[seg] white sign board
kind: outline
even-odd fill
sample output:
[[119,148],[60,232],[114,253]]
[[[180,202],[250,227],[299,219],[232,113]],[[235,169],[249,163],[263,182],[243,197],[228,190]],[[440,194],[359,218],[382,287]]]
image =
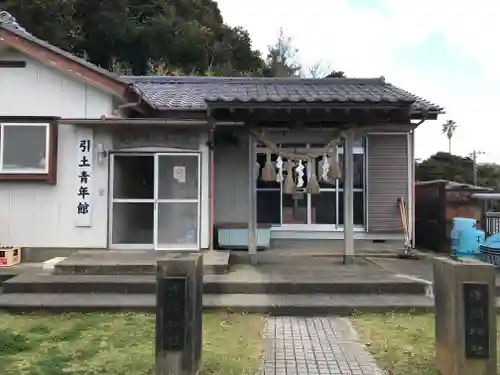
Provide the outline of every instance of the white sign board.
[[76,143],[75,143],[77,159],[76,160],[77,181],[75,194],[76,198],[76,203],[74,209],[76,227],[91,227],[92,223],[92,200],[93,196],[92,185],[93,149],[94,151],[93,138],[93,130],[88,128],[76,128]]
[[184,166],[174,166],[173,171],[173,177],[178,183],[182,183],[182,184],[186,183],[186,167]]

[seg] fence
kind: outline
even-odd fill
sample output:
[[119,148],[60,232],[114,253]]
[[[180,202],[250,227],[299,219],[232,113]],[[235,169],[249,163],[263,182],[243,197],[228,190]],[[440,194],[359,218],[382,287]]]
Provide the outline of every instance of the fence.
[[493,234],[500,233],[500,212],[486,212],[485,217],[485,232],[486,236],[489,236]]

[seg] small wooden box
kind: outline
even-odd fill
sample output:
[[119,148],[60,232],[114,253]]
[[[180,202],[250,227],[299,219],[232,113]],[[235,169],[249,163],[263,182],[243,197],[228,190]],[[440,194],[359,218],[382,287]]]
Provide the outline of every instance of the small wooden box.
[[17,246],[0,246],[0,267],[9,267],[20,263],[21,261],[21,247]]

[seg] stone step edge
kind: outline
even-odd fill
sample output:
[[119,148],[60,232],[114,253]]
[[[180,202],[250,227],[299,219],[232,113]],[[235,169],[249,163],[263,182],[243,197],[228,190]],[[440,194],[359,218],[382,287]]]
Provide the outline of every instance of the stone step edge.
[[[29,284],[33,283],[48,284],[56,283],[69,284],[77,282],[100,283],[152,283],[156,282],[156,275],[151,274],[143,275],[131,275],[109,274],[105,275],[89,274],[72,274],[38,273],[23,273],[10,278],[6,283],[12,283]],[[274,284],[310,284],[331,285],[342,284],[365,285],[420,285],[424,287],[429,283],[418,279],[404,278],[398,274],[393,280],[382,280],[372,279],[360,281],[358,278],[347,279],[327,280],[305,280],[301,281],[293,280],[268,280],[264,279],[258,280],[244,280],[226,279],[226,275],[204,275],[204,283],[219,284],[243,284],[247,285]]]
[[[96,276],[114,274],[108,270],[120,270],[118,275],[136,275],[136,269],[141,269],[141,274],[156,274],[156,265],[146,266],[137,266],[117,265],[119,266],[107,265],[89,266],[56,264],[53,269],[54,274],[63,275],[72,275],[77,274],[92,275]],[[203,266],[203,273],[207,275],[223,275],[228,273],[230,268],[230,264],[222,264],[224,265],[216,264],[211,265],[207,264]],[[75,272],[75,268],[80,271]],[[147,271],[144,270],[147,266]]]
[[[288,315],[331,314],[351,314],[355,312],[381,312],[402,311],[429,312],[434,310],[434,300],[424,296],[402,295],[385,295],[381,296],[365,295],[326,295],[322,294],[308,295],[280,295],[252,294],[230,294],[222,296],[212,295],[203,295],[203,310],[221,310],[239,312]],[[82,299],[80,294],[38,294],[35,300],[32,294],[0,294],[0,310],[15,312],[46,311],[55,313],[105,311],[111,312],[124,311],[131,311],[154,312],[156,300],[154,295],[109,294],[87,295]]]
[[[374,294],[378,295],[395,294],[422,295],[426,294],[426,285],[418,282],[410,282],[401,280],[361,282],[352,280],[324,281],[315,281],[299,283],[281,280],[271,281],[260,280],[254,281],[232,280],[225,280],[216,276],[205,275],[204,280],[204,287],[207,294],[279,294],[289,294],[300,295],[314,293],[319,294]],[[123,293],[136,294],[143,293],[147,294],[154,293],[153,288],[156,281],[154,276],[136,276],[108,275],[104,276],[78,275],[59,275],[43,274],[35,275],[24,274],[11,279],[3,284],[3,294],[26,293],[38,294],[57,293],[82,294],[93,293],[104,294],[108,293],[119,294]]]

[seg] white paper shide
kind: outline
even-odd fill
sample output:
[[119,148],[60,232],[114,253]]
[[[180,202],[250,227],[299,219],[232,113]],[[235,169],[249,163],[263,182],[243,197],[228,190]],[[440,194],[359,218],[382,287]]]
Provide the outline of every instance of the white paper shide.
[[75,194],[76,196],[76,204],[74,209],[75,215],[75,227],[90,227],[92,224],[92,195],[93,193],[91,188],[93,160],[93,130],[91,129],[81,128],[76,131],[77,173],[77,181]]

